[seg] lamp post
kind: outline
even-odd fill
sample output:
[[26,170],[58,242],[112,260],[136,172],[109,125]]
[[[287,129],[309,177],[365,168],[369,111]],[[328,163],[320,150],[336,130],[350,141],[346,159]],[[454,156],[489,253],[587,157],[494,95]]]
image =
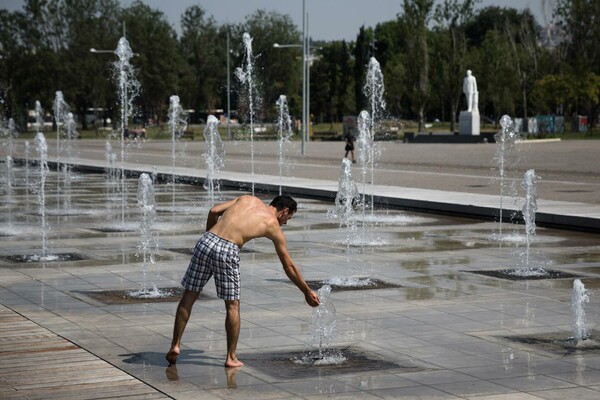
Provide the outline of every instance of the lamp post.
[[310,51],[310,47],[307,42],[306,46],[299,44],[280,44],[276,43],[272,46],[275,48],[303,48],[303,70],[302,109],[302,142],[301,151],[302,155],[305,155],[305,148],[309,138],[310,112],[310,88],[309,84],[310,74],[310,64],[311,60]]
[[308,36],[308,13],[305,12],[305,1],[303,0],[302,5],[302,24],[303,22],[302,44],[282,44],[274,43],[273,48],[302,48],[302,53],[303,67],[302,74],[303,86],[302,95],[303,103],[302,108],[303,112],[302,119],[302,139],[301,154],[305,156],[305,146],[309,139],[310,109],[310,88],[309,84],[310,70],[310,42]]

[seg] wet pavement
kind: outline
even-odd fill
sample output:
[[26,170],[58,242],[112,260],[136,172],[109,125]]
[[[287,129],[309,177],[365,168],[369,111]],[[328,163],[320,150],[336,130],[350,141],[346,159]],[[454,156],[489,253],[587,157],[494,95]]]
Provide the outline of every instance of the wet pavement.
[[[336,311],[334,348],[346,353],[348,362],[337,367],[307,366],[293,361],[309,350],[314,331],[313,314],[298,290],[287,281],[269,240],[260,239],[247,243],[242,254],[242,325],[237,354],[247,365],[237,371],[223,368],[225,351],[224,308],[211,282],[195,306],[183,340],[182,353],[176,367],[168,367],[163,355],[169,348],[176,302],[105,302],[95,294],[137,291],[145,275],[140,255],[140,212],[136,203],[137,179],[128,179],[123,224],[119,186],[100,173],[74,174],[69,193],[57,191],[57,172],[50,172],[47,184],[48,252],[52,254],[77,254],[79,259],[21,262],[9,257],[41,253],[40,215],[35,193],[25,188],[25,167],[15,167],[15,183],[10,195],[2,197],[2,236],[0,242],[0,305],[123,372],[144,386],[125,394],[133,398],[165,395],[174,398],[214,399],[245,398],[268,399],[305,398],[414,399],[596,399],[600,397],[600,352],[596,349],[557,349],[522,338],[571,338],[574,316],[570,307],[573,278],[516,281],[473,273],[478,271],[541,267],[575,275],[590,289],[590,303],[586,305],[587,328],[593,332],[598,322],[600,247],[597,234],[539,226],[531,239],[529,265],[525,265],[525,226],[503,223],[501,241],[497,221],[402,210],[394,207],[377,207],[371,215],[357,215],[357,229],[350,231],[328,213],[334,206],[328,198],[337,186],[336,162],[323,162],[323,173],[318,179],[297,171],[310,163],[301,160],[289,174],[309,181],[307,193],[318,197],[298,197],[299,211],[284,229],[291,254],[309,281],[326,282],[335,277],[370,278],[388,284],[361,290],[333,290],[330,299]],[[146,281],[156,276],[158,288],[176,288],[189,260],[188,252],[203,229],[210,199],[200,185],[156,183],[157,215],[154,227],[159,244],[155,264],[146,266]],[[488,196],[492,193],[464,192],[458,189],[465,176],[444,177],[451,193],[424,187],[413,188],[381,183],[387,197],[399,189],[450,198]],[[0,398],[29,398],[6,368],[16,362],[9,346],[3,346],[0,355],[4,371],[0,381]],[[128,162],[149,173],[161,145],[152,142],[144,148],[132,147]],[[100,143],[81,142],[79,163],[104,172],[105,164]],[[584,212],[595,209],[598,198],[589,192],[570,193],[574,198],[544,198],[547,188],[540,191],[540,209],[549,201],[585,205]],[[191,143],[177,170],[179,176],[203,176],[204,171],[193,168],[199,157]],[[257,185],[277,184],[279,178],[266,172],[278,169],[266,156],[255,176]],[[230,181],[248,182],[247,172],[224,170]],[[599,190],[592,173],[579,184],[592,192]],[[549,183],[557,192],[578,182],[555,180]],[[167,156],[156,170],[166,178],[171,173]],[[218,198],[228,199],[240,193],[225,188]],[[236,157],[235,146],[231,151],[232,164],[243,162],[242,150]],[[39,173],[31,166],[28,180],[34,187]],[[38,397],[50,398],[40,385]],[[474,181],[484,180],[483,166]],[[84,398],[78,391],[72,391],[70,398]],[[259,193],[266,201],[273,196]]]

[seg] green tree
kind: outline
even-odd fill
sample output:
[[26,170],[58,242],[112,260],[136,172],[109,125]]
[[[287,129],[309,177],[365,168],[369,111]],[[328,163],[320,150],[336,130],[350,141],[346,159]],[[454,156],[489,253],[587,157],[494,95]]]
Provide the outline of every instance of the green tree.
[[[432,74],[438,96],[443,110],[447,101],[449,109],[451,133],[455,131],[455,122],[462,91],[462,78],[464,74],[468,48],[465,26],[474,18],[474,7],[479,0],[445,0],[435,8],[434,19],[437,24],[435,31],[437,35],[435,57],[433,62],[435,74]],[[442,113],[442,118],[446,117]]]
[[564,108],[576,103],[576,96],[571,76],[564,74],[557,75],[553,74],[549,74],[536,81],[533,89],[532,96],[538,109],[547,114],[554,114],[563,115],[572,111],[568,108]]
[[479,48],[474,53],[472,63],[467,66],[477,72],[480,111],[485,115],[492,115],[497,123],[500,117],[505,114],[514,115],[518,98],[519,88],[519,81],[517,73],[512,62],[510,45],[503,34],[496,30],[490,30]]
[[520,16],[519,24],[513,25],[507,23],[505,26],[505,34],[511,47],[512,60],[517,72],[520,84],[521,102],[522,115],[526,118],[528,117],[528,95],[532,88],[532,84],[538,78],[538,60],[540,51],[538,46],[537,35],[537,25],[533,16],[526,9]]
[[576,83],[589,89],[578,90],[583,93],[588,93],[587,100],[576,105],[577,112],[586,112],[593,127],[596,123],[600,108],[600,103],[595,101],[592,93],[598,89],[588,86],[596,80],[591,77],[600,75],[600,27],[600,0],[558,0],[554,15],[556,22],[562,30],[566,39],[560,44],[569,61],[570,69],[577,78]]
[[427,27],[431,19],[434,0],[404,0],[404,13],[401,17],[402,24],[404,29],[404,37],[409,55],[407,59],[407,66],[408,70],[412,71],[413,76],[408,76],[409,81],[407,85],[408,93],[411,100],[411,106],[418,119],[418,130],[423,131],[425,122],[426,110],[430,97],[430,84],[429,80],[430,64],[428,38],[429,32]]
[[212,16],[207,17],[205,10],[198,5],[187,8],[181,18],[182,34],[180,41],[180,52],[184,61],[179,88],[183,105],[199,110],[222,107],[220,92],[226,81],[227,33],[228,25],[220,29]]
[[558,0],[554,14],[556,22],[562,29],[566,40],[561,43],[566,46],[568,55],[576,72],[588,71],[600,74],[600,42],[600,25],[598,22],[600,18],[600,2],[596,0]]
[[[406,75],[408,54],[405,41],[403,35],[404,34],[403,27],[398,19],[378,24],[375,28],[375,56],[379,62],[381,67],[385,82],[385,92],[384,96],[387,104],[387,111],[393,115],[401,116],[402,112],[402,101],[407,90],[407,86],[409,82]],[[365,73],[363,65],[363,78]]]
[[[289,15],[284,15],[277,12],[268,12],[264,10],[257,10],[246,18],[245,22],[234,28],[232,39],[237,46],[240,57],[243,49],[242,34],[247,31],[253,39],[252,44],[253,53],[256,58],[257,83],[261,88],[263,109],[258,112],[261,119],[270,121],[275,120],[277,111],[275,105],[280,95],[287,95],[291,115],[297,115],[301,114],[302,103],[299,95],[302,91],[302,48],[274,48],[274,43],[283,44],[301,45],[301,35],[296,26]],[[241,59],[238,59],[237,66],[241,65]]]
[[[361,26],[355,42],[353,54],[354,58],[354,67],[353,71],[354,85],[354,101],[358,108],[366,106],[366,100],[363,91],[366,73],[369,63],[370,57],[374,56],[373,50],[374,33],[372,29]],[[357,115],[359,110],[356,110]]]
[[318,121],[334,122],[338,122],[342,120],[343,116],[355,114],[356,106],[354,102],[354,85],[352,77],[348,72],[352,70],[352,63],[350,55],[350,49],[345,41],[333,41],[324,46],[320,51],[320,56],[319,60],[315,62],[311,70],[311,110],[316,114]]
[[109,50],[116,47],[121,32],[120,9],[118,3],[113,0],[71,0],[65,9],[63,18],[68,28],[66,38],[68,45],[66,50],[62,52],[61,60],[65,64],[67,77],[58,89],[62,90],[66,101],[70,104],[73,113],[79,117],[84,129],[88,128],[85,116],[87,108],[107,108],[106,113],[100,117],[110,117],[116,121],[117,114],[115,108],[117,91],[111,78],[110,67],[115,58],[109,54],[94,54],[90,52],[90,48]]
[[169,97],[174,94],[178,81],[180,71],[181,61],[176,34],[163,13],[157,9],[153,9],[140,1],[136,1],[128,8],[124,9],[122,17],[127,26],[127,37],[133,52],[137,54],[131,59],[131,63],[138,69],[138,78],[142,89],[137,102],[140,106],[136,117],[144,121],[156,115],[159,120],[163,120],[168,108]]

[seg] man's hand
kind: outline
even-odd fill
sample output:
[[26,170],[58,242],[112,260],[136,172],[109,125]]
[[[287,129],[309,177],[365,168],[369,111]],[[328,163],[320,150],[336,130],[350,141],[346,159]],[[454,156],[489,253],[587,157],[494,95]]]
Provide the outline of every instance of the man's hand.
[[320,299],[316,292],[312,291],[314,290],[309,290],[305,295],[305,299],[308,305],[315,307],[319,305],[320,303]]

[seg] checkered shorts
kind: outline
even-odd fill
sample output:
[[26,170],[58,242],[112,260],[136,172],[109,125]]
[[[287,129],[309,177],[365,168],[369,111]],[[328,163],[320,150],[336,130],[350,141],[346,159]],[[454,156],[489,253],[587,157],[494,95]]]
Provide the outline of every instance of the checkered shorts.
[[196,245],[188,268],[181,282],[182,286],[187,290],[196,292],[200,292],[206,284],[213,274],[218,297],[224,300],[239,300],[241,289],[239,267],[239,249],[237,245],[218,236],[210,232],[205,232],[200,238]]

